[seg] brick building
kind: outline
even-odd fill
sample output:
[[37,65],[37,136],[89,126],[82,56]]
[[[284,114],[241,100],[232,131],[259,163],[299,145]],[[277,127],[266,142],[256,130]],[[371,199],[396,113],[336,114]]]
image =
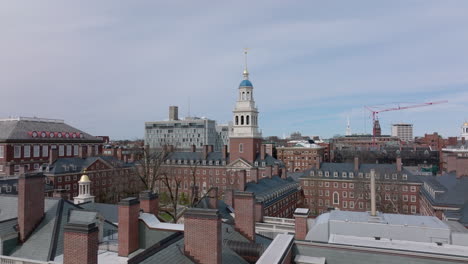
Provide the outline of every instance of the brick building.
[[316,163],[324,162],[324,156],[325,148],[316,144],[312,143],[300,143],[290,147],[281,147],[277,148],[277,158],[282,161],[285,165],[288,172],[299,172],[316,165]]
[[0,176],[18,174],[21,166],[25,167],[27,171],[32,171],[37,169],[45,163],[49,162],[49,153],[51,149],[56,149],[59,158],[72,157],[78,157],[80,147],[86,147],[89,156],[98,155],[102,152],[102,147],[103,139],[99,137],[95,137],[88,134],[67,124],[63,120],[36,118],[19,117],[19,118],[4,119],[0,120]]
[[90,157],[85,157],[65,158],[57,159],[41,169],[45,176],[46,183],[52,186],[56,193],[60,190],[61,196],[70,200],[74,197],[78,196],[79,186],[78,182],[83,174],[87,174],[91,181],[90,192],[95,198],[96,202],[114,203],[118,201],[123,197],[127,197],[138,192],[142,189],[141,182],[135,172],[133,164],[125,163],[113,157],[106,156]]
[[331,158],[332,160],[334,155],[333,151],[336,149],[348,148],[351,147],[363,150],[372,149],[379,149],[384,146],[389,145],[400,145],[400,138],[384,135],[375,135],[375,148],[374,146],[373,139],[372,135],[352,135],[348,136],[338,137],[331,139],[331,145],[330,149],[331,153]]
[[[227,191],[232,190],[244,191],[251,189],[259,197],[268,190],[260,186],[270,186],[274,193],[268,193],[260,203],[264,206],[265,215],[278,215],[291,216],[296,206],[298,197],[296,193],[299,186],[288,179],[286,170],[282,162],[273,157],[266,144],[262,144],[262,137],[258,124],[258,113],[253,96],[253,86],[249,79],[247,70],[244,70],[244,79],[239,86],[237,102],[233,114],[233,123],[230,133],[229,153],[227,146],[223,146],[221,151],[215,151],[214,145],[204,145],[200,152],[195,145],[191,145],[191,151],[176,151],[174,146],[167,146],[168,154],[163,166],[164,173],[172,178],[172,189],[179,183],[178,192],[188,196],[193,195],[194,189],[200,191],[194,195],[202,196],[212,187],[217,187],[225,196]],[[157,187],[162,196],[169,191],[169,187],[163,181],[159,181]],[[283,208],[288,212],[282,212],[279,208]]]
[[383,212],[387,212],[407,214],[419,214],[419,191],[422,184],[418,178],[401,166],[401,160],[395,164],[359,164],[358,159],[353,163],[323,163],[318,167],[312,168],[296,175],[303,190],[304,202],[304,206],[310,208],[312,214],[318,215],[330,209],[337,209],[351,211],[370,211],[370,191],[369,187],[371,170],[375,172],[377,191],[377,209]]

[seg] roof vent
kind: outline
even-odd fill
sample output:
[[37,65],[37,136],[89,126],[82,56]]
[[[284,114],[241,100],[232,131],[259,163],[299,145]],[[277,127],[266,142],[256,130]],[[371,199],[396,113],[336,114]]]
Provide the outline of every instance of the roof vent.
[[441,242],[436,242],[437,246],[442,246],[444,244]]
[[375,237],[374,236],[375,240],[380,240],[382,238],[380,237]]

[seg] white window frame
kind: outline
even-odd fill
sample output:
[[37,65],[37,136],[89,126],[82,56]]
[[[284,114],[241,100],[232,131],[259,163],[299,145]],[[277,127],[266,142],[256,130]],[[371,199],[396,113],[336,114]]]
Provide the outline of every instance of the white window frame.
[[49,146],[47,145],[43,145],[42,148],[42,157],[48,157],[49,155]]
[[63,157],[65,154],[65,146],[63,145],[59,145],[59,149],[58,154],[59,157]]
[[33,148],[33,157],[40,157],[40,146],[38,145],[34,145]]
[[1,145],[0,148],[0,158],[4,158],[4,149],[5,149],[3,145]]
[[25,145],[24,148],[24,157],[26,158],[30,158],[31,156],[31,145]]

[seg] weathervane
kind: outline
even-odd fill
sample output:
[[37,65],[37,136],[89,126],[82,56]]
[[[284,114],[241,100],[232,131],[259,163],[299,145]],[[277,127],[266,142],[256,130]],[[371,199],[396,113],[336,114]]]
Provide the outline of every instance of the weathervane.
[[244,79],[248,79],[248,75],[249,75],[247,67],[247,56],[249,48],[244,48],[245,66],[243,74],[244,75]]

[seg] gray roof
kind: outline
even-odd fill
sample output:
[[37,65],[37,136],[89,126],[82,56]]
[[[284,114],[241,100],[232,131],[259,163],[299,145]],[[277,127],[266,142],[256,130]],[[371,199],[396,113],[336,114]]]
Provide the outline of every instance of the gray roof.
[[418,257],[398,255],[393,252],[385,253],[368,250],[369,251],[357,248],[349,249],[332,247],[328,248],[322,244],[311,245],[297,244],[293,247],[294,251],[294,255],[301,255],[317,257],[326,257],[326,264],[399,264],[403,263],[410,264],[438,264],[461,263],[457,261],[440,260]]
[[[338,180],[342,179],[349,180],[349,172],[354,172],[354,178],[357,178],[359,173],[370,173],[371,169],[375,170],[377,180],[380,176],[380,179],[384,180],[384,175],[388,174],[391,180],[393,174],[397,174],[397,180],[402,180],[403,173],[407,175],[407,180],[403,180],[411,183],[419,183],[421,182],[418,177],[414,175],[410,171],[403,168],[401,172],[398,172],[395,164],[360,164],[358,171],[354,170],[354,163],[321,163],[320,169],[314,168],[316,167],[305,170],[301,176],[299,172],[294,174],[295,178],[309,177],[314,178],[322,178],[329,179]],[[323,175],[322,177],[318,176],[318,171],[329,172],[330,174],[328,178]],[[334,171],[338,173],[337,177],[333,176]],[[315,172],[313,176],[310,175],[311,170]],[[343,177],[342,172],[346,172],[346,177]]]
[[[190,264],[194,263],[191,259],[184,255],[184,238],[181,239],[165,247],[158,251],[154,254],[146,259],[142,263],[185,263]],[[234,229],[234,226],[227,224],[222,223],[222,241],[229,241],[248,242],[250,241]],[[231,249],[223,242],[222,249],[222,263],[234,264],[241,263],[249,263]],[[260,235],[256,235],[256,243],[262,245],[265,250],[271,242],[271,240]]]
[[[62,122],[45,122],[38,119],[35,121],[32,119],[24,120],[20,119],[0,120],[0,142],[15,142],[19,141],[24,142],[46,141],[55,142],[94,142],[99,143],[103,142],[102,138],[91,136],[91,135]],[[79,133],[83,134],[83,138],[66,138],[64,137],[60,138],[56,137],[52,138],[43,138],[39,136],[35,138],[29,134],[34,131],[39,132],[58,132]]]
[[61,158],[57,159],[54,163],[50,164],[44,169],[44,173],[48,175],[55,175],[72,173],[81,172],[86,168],[98,160],[101,160],[115,168],[128,167],[132,166],[132,164],[125,163],[111,156],[95,156],[93,157],[81,158],[77,157],[69,158]]
[[457,178],[455,172],[447,173],[440,176],[420,176],[421,181],[422,181],[433,189],[440,192],[435,197],[435,199],[431,196],[426,187],[422,188],[422,193],[433,205],[444,206],[457,207],[461,208],[468,200],[468,177]]
[[17,233],[15,227],[17,224],[17,218],[13,218],[8,220],[0,221],[0,237],[1,239],[3,235],[4,236],[12,234]]
[[265,202],[265,207],[272,203],[277,200],[275,199],[280,199],[286,195],[288,195],[292,192],[298,191],[299,184],[291,178],[284,179],[277,176],[273,176],[272,178],[264,178],[260,179],[257,183],[251,182],[247,183],[246,186],[245,191],[252,192],[255,194],[257,201]]
[[[217,207],[221,216],[222,219],[226,219],[227,220],[226,223],[234,223],[234,218],[232,217],[230,209],[229,209],[227,204],[222,200],[218,200],[217,203]],[[199,201],[195,206],[195,207],[209,209],[209,198],[205,197]]]
[[[202,161],[203,159],[203,154],[204,153],[200,152],[180,151],[178,152],[173,152],[168,155],[168,160],[174,160],[179,161],[177,160],[186,161],[184,160],[191,161],[189,160]],[[260,165],[257,166],[263,165],[260,163],[265,162],[265,165],[269,166],[278,165],[281,167],[285,166],[281,161],[267,154],[266,153],[265,160],[260,159],[260,154],[257,154],[255,161]],[[216,161],[221,161],[225,160],[227,165],[230,162],[229,157],[229,153],[226,159],[223,159],[222,152],[210,152],[207,156],[206,160],[215,162]],[[221,163],[218,165],[222,165]],[[215,165],[215,163],[212,164]]]
[[87,203],[82,203],[78,205],[80,207],[86,210],[99,212],[105,219],[106,220],[113,223],[118,223],[118,205],[114,204],[97,203],[89,202],[85,202]]
[[[44,261],[54,260],[52,259],[63,254],[63,239],[64,235],[63,228],[68,222],[69,214],[72,220],[88,220],[92,217],[95,217],[96,213],[90,212],[80,213],[76,211],[83,208],[73,204],[71,202],[58,198],[46,198],[44,211],[45,213],[43,220],[24,243],[18,245],[11,251],[11,256],[16,257]],[[17,196],[9,195],[0,195],[0,204],[2,205],[0,211],[0,230],[8,230],[8,225],[12,222],[2,225],[5,220],[10,220],[17,217],[18,213],[17,204],[18,206],[18,200]],[[99,204],[93,209],[104,216],[110,215],[111,205],[109,207]],[[115,231],[116,227],[106,222],[104,231]],[[100,213],[99,209],[103,209],[104,213]]]

